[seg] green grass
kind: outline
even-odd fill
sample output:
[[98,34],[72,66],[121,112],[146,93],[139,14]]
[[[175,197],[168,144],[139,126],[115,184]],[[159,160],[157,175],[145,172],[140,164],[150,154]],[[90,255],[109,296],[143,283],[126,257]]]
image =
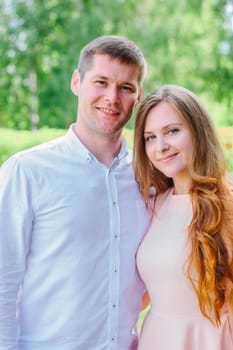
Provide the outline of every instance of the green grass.
[[[56,138],[66,133],[66,130],[60,129],[55,129],[43,128],[33,132],[29,131],[19,131],[11,129],[0,128],[0,164],[1,164],[12,155],[17,152],[31,147]],[[133,147],[133,143],[132,130],[126,129],[125,128],[124,133],[131,149]]]
[[220,127],[216,130],[218,130],[219,138],[222,145],[226,160],[227,164],[227,167],[229,171],[233,172],[233,127]]
[[141,328],[142,326],[146,315],[149,310],[149,307],[151,306],[146,307],[140,314],[139,317],[137,324],[138,335],[139,333],[140,335]]

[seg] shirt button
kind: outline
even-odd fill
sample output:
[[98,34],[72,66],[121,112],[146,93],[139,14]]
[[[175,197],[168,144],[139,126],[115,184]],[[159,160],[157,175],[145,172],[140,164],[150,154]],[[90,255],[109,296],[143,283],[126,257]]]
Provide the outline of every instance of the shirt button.
[[117,305],[113,304],[112,307],[115,308],[116,306]]
[[137,335],[137,332],[135,328],[133,327],[131,331],[132,336],[133,335]]
[[118,236],[116,233],[114,236],[115,240]]
[[112,205],[113,204],[114,207],[116,205],[116,201],[113,201]]

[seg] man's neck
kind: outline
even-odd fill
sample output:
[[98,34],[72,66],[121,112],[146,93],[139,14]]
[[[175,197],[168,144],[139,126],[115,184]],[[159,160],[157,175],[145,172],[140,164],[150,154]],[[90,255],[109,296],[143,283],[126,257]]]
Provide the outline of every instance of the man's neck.
[[105,135],[107,136],[96,135],[96,137],[94,137],[90,138],[90,136],[86,137],[81,132],[80,134],[79,129],[76,124],[74,131],[76,135],[83,144],[95,157],[98,161],[102,163],[107,167],[109,167],[115,158],[119,153],[121,148],[122,142],[122,134],[120,133],[117,135],[111,136]]

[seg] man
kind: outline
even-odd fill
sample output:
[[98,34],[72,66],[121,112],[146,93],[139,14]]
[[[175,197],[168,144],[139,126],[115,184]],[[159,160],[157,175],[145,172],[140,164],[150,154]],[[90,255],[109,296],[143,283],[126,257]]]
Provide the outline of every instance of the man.
[[77,123],[71,126],[66,135],[56,140],[19,153],[9,159],[2,167],[0,177],[0,350],[118,350],[137,349],[137,341],[134,328],[137,319],[143,287],[138,277],[135,267],[135,255],[138,245],[148,226],[149,216],[144,207],[134,180],[131,158],[122,135],[122,129],[131,116],[134,108],[139,103],[142,93],[142,84],[146,68],[146,64],[142,53],[133,42],[119,36],[105,36],[95,39],[82,50],[78,69],[74,71],[71,82],[71,89],[78,99]]

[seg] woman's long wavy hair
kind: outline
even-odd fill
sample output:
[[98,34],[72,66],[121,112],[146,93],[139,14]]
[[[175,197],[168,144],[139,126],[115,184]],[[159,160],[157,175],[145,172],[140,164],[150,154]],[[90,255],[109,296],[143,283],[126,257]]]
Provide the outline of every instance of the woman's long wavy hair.
[[[144,134],[145,123],[150,110],[163,101],[169,104],[181,117],[185,119],[191,131],[194,147],[189,169],[192,182],[189,192],[191,196],[193,211],[193,216],[188,229],[191,250],[187,262],[187,274],[197,294],[200,309],[203,315],[218,326],[221,324],[220,317],[222,308],[226,304],[233,313],[233,199],[227,174],[224,156],[211,118],[196,95],[184,88],[174,85],[164,85],[149,95],[142,103],[137,114],[135,124],[134,149],[134,158],[135,176],[147,207],[151,204],[151,187],[155,188],[157,194],[165,192],[168,188],[173,186],[173,181],[153,166],[146,153]],[[193,270],[197,272],[197,278],[193,278]]]

